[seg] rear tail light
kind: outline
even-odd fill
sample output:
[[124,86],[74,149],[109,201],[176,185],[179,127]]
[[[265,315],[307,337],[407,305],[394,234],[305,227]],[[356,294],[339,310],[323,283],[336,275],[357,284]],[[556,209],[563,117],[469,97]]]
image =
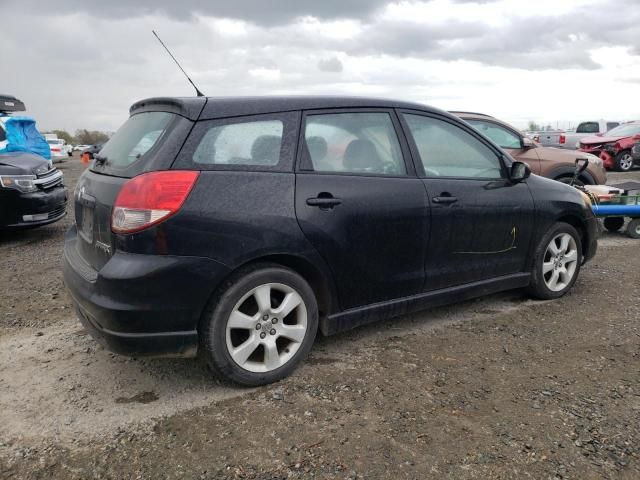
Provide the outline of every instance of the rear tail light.
[[561,144],[565,144],[566,142],[566,136],[564,135],[560,135],[559,138],[559,143]]
[[169,217],[179,211],[190,192],[198,177],[199,172],[193,171],[163,171],[143,174],[126,182],[121,189],[115,202],[112,215],[111,228],[114,233],[133,233],[147,228]]

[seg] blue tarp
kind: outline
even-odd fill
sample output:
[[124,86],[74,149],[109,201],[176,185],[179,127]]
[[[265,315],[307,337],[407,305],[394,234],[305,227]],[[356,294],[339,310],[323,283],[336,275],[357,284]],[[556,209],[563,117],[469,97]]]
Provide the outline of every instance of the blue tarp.
[[50,147],[45,139],[36,128],[36,123],[33,118],[25,116],[11,116],[5,118],[4,127],[6,134],[7,145],[2,149],[0,149],[0,153],[21,152],[30,152],[41,156],[47,159],[51,159]]

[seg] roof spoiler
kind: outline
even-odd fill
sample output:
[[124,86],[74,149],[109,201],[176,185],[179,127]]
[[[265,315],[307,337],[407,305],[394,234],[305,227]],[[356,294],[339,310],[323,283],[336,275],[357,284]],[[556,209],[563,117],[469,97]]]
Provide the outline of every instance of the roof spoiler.
[[0,94],[0,112],[21,112],[26,110],[24,103],[20,100],[13,96]]
[[156,111],[168,112],[177,114],[187,118],[193,121],[197,120],[206,103],[206,97],[189,97],[185,98],[175,97],[158,97],[141,100],[135,103],[130,107],[130,115],[143,112]]

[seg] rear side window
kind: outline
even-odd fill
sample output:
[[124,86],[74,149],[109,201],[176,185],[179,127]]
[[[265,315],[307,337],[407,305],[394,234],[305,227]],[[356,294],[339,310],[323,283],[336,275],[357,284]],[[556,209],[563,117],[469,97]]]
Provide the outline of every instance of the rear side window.
[[264,120],[262,121],[251,121],[215,126],[209,129],[205,134],[194,152],[193,161],[198,164],[210,165],[274,166],[279,164],[284,126],[281,120]]
[[607,125],[607,131],[612,129],[620,125],[619,122],[608,122]]
[[348,113],[307,115],[305,127],[305,138],[306,146],[314,171],[387,175],[397,176],[407,174],[399,142],[389,113],[379,113]]
[[599,133],[599,126],[598,122],[584,122],[580,124],[579,124],[576,130],[576,133]]
[[131,116],[118,130],[104,146],[100,152],[101,156],[106,158],[109,166],[120,168],[129,166],[147,153],[152,147],[158,143],[166,132],[169,125],[176,115],[165,112],[146,112]]

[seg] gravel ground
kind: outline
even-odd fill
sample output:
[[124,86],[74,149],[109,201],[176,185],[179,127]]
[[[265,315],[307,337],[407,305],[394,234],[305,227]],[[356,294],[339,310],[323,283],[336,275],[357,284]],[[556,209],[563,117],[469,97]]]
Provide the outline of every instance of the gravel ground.
[[[74,319],[58,272],[63,234],[72,219],[71,214],[61,223],[28,232],[0,236],[0,435],[0,478],[190,478],[577,478],[640,478],[640,262],[637,255],[640,242],[617,234],[604,234],[597,257],[585,267],[572,293],[555,302],[533,302],[518,292],[509,292],[382,323],[318,341],[307,363],[288,379],[266,388],[240,389],[218,384],[198,360],[130,359],[112,355],[93,342]],[[70,190],[82,168],[76,158],[62,165]],[[640,177],[639,173],[610,175],[610,183]]]

